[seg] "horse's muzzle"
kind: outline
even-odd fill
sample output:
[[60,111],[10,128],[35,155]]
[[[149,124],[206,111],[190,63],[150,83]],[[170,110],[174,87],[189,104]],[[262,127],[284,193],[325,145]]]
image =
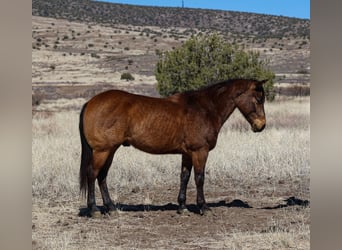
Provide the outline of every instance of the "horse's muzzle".
[[252,125],[252,128],[253,132],[260,132],[265,128],[266,124],[266,120],[264,119],[258,119],[254,120],[254,121]]

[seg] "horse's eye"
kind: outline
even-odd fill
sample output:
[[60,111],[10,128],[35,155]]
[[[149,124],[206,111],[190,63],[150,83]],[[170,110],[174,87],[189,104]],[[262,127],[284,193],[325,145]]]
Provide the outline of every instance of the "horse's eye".
[[257,104],[262,104],[262,97],[255,97]]

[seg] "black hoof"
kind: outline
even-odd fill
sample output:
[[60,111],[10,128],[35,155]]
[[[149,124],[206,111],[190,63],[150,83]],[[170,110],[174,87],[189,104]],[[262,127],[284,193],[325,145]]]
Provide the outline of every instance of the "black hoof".
[[205,205],[201,207],[199,211],[199,214],[203,216],[204,215],[208,214],[209,213],[213,211],[206,205]]
[[190,211],[185,207],[181,207],[183,208],[178,208],[177,210],[177,214],[184,215],[189,215],[190,213]]
[[89,213],[89,217],[96,218],[98,218],[102,216],[101,210],[95,205],[94,205],[90,207],[88,207]]
[[91,213],[91,217],[94,218],[101,218],[102,216],[102,214],[100,210],[95,210],[97,211],[92,211]]
[[112,203],[108,204],[106,204],[104,205],[107,213],[109,213],[117,211],[117,210],[116,206]]
[[181,204],[181,206],[180,204],[177,210],[177,214],[188,214],[189,212],[189,211],[186,206],[185,204]]
[[112,217],[117,215],[117,211],[118,211],[117,207],[111,202],[112,203],[104,204],[104,213],[109,216]]

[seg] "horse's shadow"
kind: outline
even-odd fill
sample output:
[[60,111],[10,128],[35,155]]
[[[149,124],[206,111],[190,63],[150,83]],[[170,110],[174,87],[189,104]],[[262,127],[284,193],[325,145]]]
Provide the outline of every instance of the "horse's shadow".
[[[117,209],[124,212],[135,212],[158,211],[177,211],[178,205],[170,203],[163,205],[148,205],[142,204],[134,205],[117,203],[116,206]],[[238,199],[236,199],[228,203],[223,200],[218,202],[210,203],[206,203],[210,208],[225,207],[230,208],[228,207],[247,208],[254,208],[248,204],[248,203]],[[291,197],[285,200],[286,204],[280,204],[272,207],[268,207],[256,208],[259,209],[277,209],[296,205],[300,206],[305,207],[309,206],[309,201],[305,200],[298,199],[294,197]],[[187,208],[191,213],[199,214],[200,212],[196,204],[188,204]],[[79,216],[90,216],[90,212],[88,208],[79,208]],[[98,206],[98,207],[103,215],[108,212],[104,206]]]

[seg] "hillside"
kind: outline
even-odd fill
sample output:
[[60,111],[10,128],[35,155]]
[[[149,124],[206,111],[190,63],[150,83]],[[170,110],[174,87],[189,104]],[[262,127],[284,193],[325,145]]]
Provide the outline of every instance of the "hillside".
[[185,27],[192,29],[214,30],[237,35],[250,36],[259,38],[282,37],[309,37],[310,33],[310,20],[267,15],[229,11],[211,10],[186,8],[154,7],[119,4],[81,0],[58,0],[54,1],[36,0],[32,0],[32,14],[38,16],[60,18],[66,19],[70,21],[83,21],[99,23],[111,25],[120,24],[139,26],[178,27]]
[[[170,50],[180,46],[193,35],[217,32],[225,38],[227,42],[238,45],[248,50],[259,51],[261,59],[265,59],[269,61],[270,68],[277,74],[276,84],[278,93],[289,95],[289,86],[293,89],[299,88],[300,95],[309,93],[310,75],[310,53],[309,20],[237,12],[194,9],[148,7],[75,0],[65,0],[49,1],[33,0],[32,5],[32,75],[33,95],[41,96],[45,99],[53,99],[83,97],[87,98],[103,90],[115,87],[138,93],[158,96],[154,86],[156,82],[154,75],[155,66],[160,52]],[[128,82],[120,79],[121,73],[130,72],[136,80]]]

